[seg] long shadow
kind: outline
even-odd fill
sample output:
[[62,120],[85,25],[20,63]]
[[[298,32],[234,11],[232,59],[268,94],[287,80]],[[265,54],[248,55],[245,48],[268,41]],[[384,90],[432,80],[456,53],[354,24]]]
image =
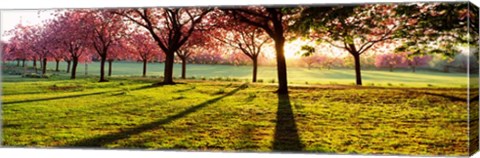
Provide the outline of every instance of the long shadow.
[[194,106],[181,112],[163,119],[141,125],[134,128],[125,129],[119,132],[98,136],[78,141],[71,144],[67,144],[66,146],[85,147],[99,147],[104,145],[110,143],[130,137],[130,136],[139,134],[148,131],[156,129],[164,125],[181,118],[187,115],[195,112],[206,106],[214,103],[224,98],[232,95],[242,89],[246,88],[245,83],[237,88],[223,95],[201,103]]
[[[467,101],[467,98],[462,98],[454,96],[447,95],[443,94],[432,93],[428,92],[424,92],[424,94],[425,94],[441,97],[446,98],[450,100],[451,101]],[[478,96],[477,97],[478,99]]]
[[42,94],[47,92],[21,92],[19,93],[5,93],[1,94],[4,96],[17,95],[21,95],[36,94]]
[[40,101],[47,101],[61,99],[65,99],[79,97],[89,96],[94,95],[103,94],[111,92],[112,91],[102,91],[104,92],[99,92],[83,94],[72,95],[56,97],[43,98],[39,99],[24,100],[18,101],[3,102],[2,104],[5,105],[21,103],[35,102]]
[[288,94],[282,95],[279,94],[278,97],[279,101],[278,102],[277,120],[276,124],[275,131],[273,146],[273,151],[302,151],[304,145],[300,141],[299,135],[297,129],[291,105]]
[[[83,97],[87,96],[103,94],[115,92],[120,92],[123,90],[117,90],[115,91],[107,91],[91,93],[82,94],[72,95],[62,96],[58,97],[54,97],[35,99],[26,100],[16,101],[4,102],[1,104],[5,105],[21,103],[25,103],[41,101],[48,101],[62,99],[74,98],[79,97]],[[130,90],[133,91],[140,90],[157,87],[158,86],[153,86],[147,85],[149,86],[144,86],[132,89]]]

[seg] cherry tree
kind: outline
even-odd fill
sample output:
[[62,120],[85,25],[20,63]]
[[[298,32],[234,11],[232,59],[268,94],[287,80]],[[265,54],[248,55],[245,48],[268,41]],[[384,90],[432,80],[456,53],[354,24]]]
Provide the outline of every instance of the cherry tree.
[[354,59],[356,82],[357,85],[362,85],[361,70],[361,55],[370,50],[374,50],[382,46],[386,43],[390,43],[399,38],[397,33],[405,26],[409,24],[406,16],[400,16],[394,12],[398,5],[388,4],[366,4],[368,5],[350,6],[342,6],[306,7],[302,12],[293,28],[296,32],[318,39],[316,41],[328,43],[335,47],[340,48],[348,52]]
[[223,9],[227,14],[232,16],[236,19],[242,22],[262,29],[273,39],[276,53],[277,70],[277,74],[279,85],[277,93],[282,94],[288,94],[288,90],[287,71],[284,49],[285,41],[286,41],[285,34],[287,30],[289,19],[293,16],[290,16],[298,12],[298,8],[280,8],[257,6],[249,6],[247,7],[243,7],[228,9]]
[[112,71],[113,61],[118,60],[124,60],[131,59],[131,55],[130,51],[127,50],[123,41],[123,40],[120,39],[120,40],[111,45],[111,50],[107,57],[108,65],[108,76],[110,76],[112,75]]
[[84,61],[88,59],[89,52],[87,49],[89,45],[87,40],[89,31],[88,25],[86,25],[88,20],[86,16],[88,12],[84,10],[69,10],[67,11],[59,12],[56,17],[57,17],[54,21],[53,29],[54,31],[54,38],[51,42],[57,43],[57,47],[59,52],[65,52],[57,54],[63,56],[63,60],[67,62],[67,73],[71,73],[70,79],[75,79],[77,67],[79,62]]
[[123,18],[119,15],[115,14],[108,10],[89,10],[87,14],[85,19],[87,19],[85,22],[88,29],[90,45],[90,49],[94,50],[100,58],[100,78],[99,82],[106,82],[105,75],[105,63],[111,52],[111,47],[117,45],[119,41],[123,36],[127,28],[124,24]]
[[243,55],[247,56],[251,60],[253,64],[252,77],[252,82],[256,82],[257,80],[258,58],[261,53],[263,46],[270,40],[261,28],[245,24],[232,22],[233,18],[228,24],[224,24],[222,29],[217,29],[211,37],[213,37],[219,41],[227,45],[240,51]]
[[314,55],[310,56],[302,56],[300,60],[302,60],[300,61],[306,65],[308,69],[311,69],[315,65],[320,64],[326,61],[327,60],[325,56],[319,55]]
[[116,13],[123,16],[148,31],[165,55],[164,79],[163,84],[174,84],[173,77],[173,68],[176,51],[180,49],[186,42],[195,30],[197,25],[202,22],[202,18],[208,14],[212,9],[192,8],[185,8],[152,8],[126,9],[117,11]]
[[392,72],[394,68],[401,67],[406,67],[407,65],[407,61],[404,55],[403,54],[393,53],[387,53],[389,54],[385,54],[377,55],[375,59],[375,66],[378,68],[389,68],[389,71]]
[[51,55],[53,59],[54,60],[56,65],[55,66],[55,70],[56,72],[60,71],[59,69],[59,65],[60,61],[62,61],[64,59],[66,52],[60,49],[56,49],[51,51]]
[[36,56],[33,52],[31,48],[32,48],[32,38],[33,34],[32,30],[33,26],[28,26],[20,24],[17,24],[13,29],[6,32],[6,35],[10,35],[12,36],[9,40],[11,48],[12,55],[17,59],[17,66],[19,66],[19,62],[21,59],[22,63],[22,67],[26,67],[25,61],[29,60],[33,60],[34,66],[36,69]]
[[225,59],[227,63],[227,64],[231,64],[235,66],[242,65],[247,65],[251,62],[251,58],[242,53],[238,52],[232,51],[232,53],[228,54],[226,54],[227,57]]
[[0,52],[2,55],[2,62],[11,61],[11,60],[15,60],[15,57],[11,48],[11,44],[8,43],[2,40],[0,40]]
[[426,65],[432,60],[432,56],[428,55],[419,55],[409,52],[405,53],[401,53],[405,55],[407,65],[411,67],[412,68],[412,72],[415,72],[417,67]]
[[203,52],[195,53],[192,56],[191,54],[191,59],[192,63],[201,64],[219,64],[225,62],[224,53],[220,51],[201,51]]
[[53,42],[55,37],[55,30],[52,28],[54,24],[54,22],[50,21],[46,21],[42,26],[36,27],[34,32],[36,32],[32,37],[33,46],[32,48],[33,50],[37,55],[40,59],[40,61],[42,69],[42,75],[46,75],[45,74],[47,70],[47,62],[53,57],[52,52],[54,52],[57,48],[56,44],[57,43]]
[[128,53],[132,55],[132,59],[138,60],[143,62],[143,71],[142,76],[145,77],[147,72],[147,63],[151,61],[155,60],[155,57],[160,57],[161,55],[161,51],[157,45],[156,45],[154,40],[151,38],[149,34],[141,32],[137,32],[135,33],[130,35],[127,40],[122,40],[123,47],[127,49],[130,53]]
[[205,51],[212,51],[214,46],[210,40],[212,39],[208,36],[204,36],[205,32],[203,31],[197,30],[193,32],[192,33],[192,34],[182,47],[179,48],[176,52],[177,57],[180,59],[182,65],[181,74],[181,78],[184,79],[186,78],[186,64],[193,54],[199,53]]

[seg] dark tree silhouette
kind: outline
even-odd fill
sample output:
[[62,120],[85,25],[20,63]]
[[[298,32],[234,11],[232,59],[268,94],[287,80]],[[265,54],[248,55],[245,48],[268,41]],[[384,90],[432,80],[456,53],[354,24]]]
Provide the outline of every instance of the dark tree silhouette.
[[288,27],[288,18],[299,10],[296,8],[280,8],[257,6],[250,6],[248,7],[244,7],[229,9],[224,9],[225,12],[231,15],[236,19],[244,23],[261,28],[273,39],[275,47],[276,54],[277,70],[277,75],[279,83],[279,87],[276,93],[283,94],[287,94],[288,92],[287,70],[285,57],[284,52],[284,47],[286,39],[285,34]]

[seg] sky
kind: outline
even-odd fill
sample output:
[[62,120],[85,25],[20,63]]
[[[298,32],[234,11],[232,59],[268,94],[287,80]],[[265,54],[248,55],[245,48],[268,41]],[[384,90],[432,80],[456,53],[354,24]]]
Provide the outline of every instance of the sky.
[[4,10],[0,11],[0,28],[1,40],[7,41],[10,37],[11,36],[6,36],[4,35],[5,31],[11,30],[12,29],[21,22],[24,25],[37,25],[41,24],[44,20],[53,18],[54,17],[50,14],[54,12],[52,11],[54,10],[48,10],[40,12],[38,11],[40,10]]

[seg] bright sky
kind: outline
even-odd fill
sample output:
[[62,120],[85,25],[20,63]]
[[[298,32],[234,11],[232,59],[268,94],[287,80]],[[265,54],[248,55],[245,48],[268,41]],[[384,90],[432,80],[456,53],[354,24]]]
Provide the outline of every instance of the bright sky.
[[24,25],[36,25],[41,24],[44,20],[53,18],[54,17],[50,14],[54,12],[52,11],[54,10],[50,10],[39,12],[39,10],[4,10],[0,11],[0,30],[1,40],[7,40],[11,37],[4,35],[5,31],[7,31],[13,29],[17,24],[21,23]]

